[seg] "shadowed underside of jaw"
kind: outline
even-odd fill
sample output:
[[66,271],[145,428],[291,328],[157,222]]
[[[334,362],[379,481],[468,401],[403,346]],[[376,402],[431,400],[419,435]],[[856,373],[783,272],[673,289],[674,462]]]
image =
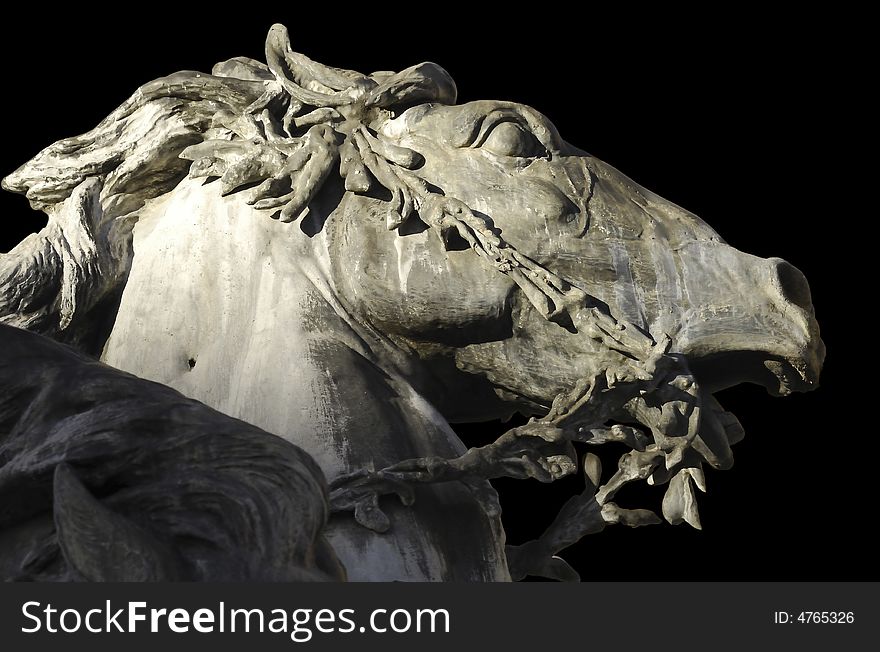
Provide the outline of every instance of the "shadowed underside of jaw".
[[714,392],[745,383],[755,384],[764,387],[772,396],[785,396],[798,392],[808,392],[819,388],[819,372],[824,354],[824,346],[820,346],[821,350],[812,360],[782,358],[760,351],[734,351],[718,353],[703,357],[691,358],[689,364],[700,384],[708,390]]

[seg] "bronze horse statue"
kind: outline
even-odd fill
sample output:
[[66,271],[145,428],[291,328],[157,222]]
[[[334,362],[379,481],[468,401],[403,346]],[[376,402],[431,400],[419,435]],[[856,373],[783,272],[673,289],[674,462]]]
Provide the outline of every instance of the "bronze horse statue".
[[[694,489],[704,489],[703,467],[727,468],[743,429],[711,393],[742,382],[757,382],[778,395],[815,388],[824,356],[806,279],[782,259],[762,259],[735,250],[701,219],[641,187],[618,171],[564,141],[545,116],[512,102],[480,101],[456,106],[456,84],[442,68],[432,63],[368,75],[325,66],[291,50],[286,29],[276,24],[266,40],[266,63],[239,57],[217,64],[210,74],[186,71],[148,83],[89,133],[52,144],[2,182],[49,215],[49,225],[0,258],[0,321],[65,342],[80,354],[20,331],[0,330],[18,354],[0,353],[5,399],[0,444],[0,498],[20,497],[28,509],[0,509],[0,566],[8,577],[55,579],[248,579],[506,580],[531,574],[571,580],[576,575],[555,553],[609,524],[641,525],[660,521],[652,511],[620,508],[612,500],[620,486],[639,479],[667,487],[662,512],[667,521],[700,527]],[[541,538],[508,548],[491,479],[502,476],[553,481],[581,467],[587,481]],[[533,418],[487,446],[467,450],[448,424],[508,417],[517,411]],[[575,443],[622,442],[630,449],[609,474],[592,453],[578,460]],[[198,500],[202,494],[256,506],[227,528],[215,523],[218,506]],[[101,530],[121,533],[122,549],[89,550],[82,540],[101,541]],[[44,410],[63,402],[54,424],[27,421],[39,397]],[[117,389],[126,394],[110,430],[102,424]],[[82,449],[63,445],[71,419],[79,419]],[[40,370],[56,369],[51,395],[39,394]],[[32,348],[40,365],[29,375],[20,373]],[[149,562],[126,571],[133,550]],[[273,536],[295,541],[281,551],[272,547]],[[270,507],[291,486],[282,510]],[[178,477],[179,501],[167,498]],[[87,400],[81,388],[98,384]],[[260,540],[258,553],[241,552]]]

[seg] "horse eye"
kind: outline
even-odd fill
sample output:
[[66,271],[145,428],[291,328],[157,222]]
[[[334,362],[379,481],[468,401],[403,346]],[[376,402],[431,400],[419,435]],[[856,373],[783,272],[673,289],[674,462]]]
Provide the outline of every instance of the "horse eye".
[[545,150],[534,135],[515,122],[501,122],[494,127],[486,137],[481,147],[497,155],[513,157],[532,157],[544,155]]

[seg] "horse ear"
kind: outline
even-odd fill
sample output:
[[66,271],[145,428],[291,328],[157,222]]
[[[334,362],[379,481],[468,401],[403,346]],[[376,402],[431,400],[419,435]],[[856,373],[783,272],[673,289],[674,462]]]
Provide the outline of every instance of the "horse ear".
[[157,541],[141,527],[109,509],[96,499],[80,481],[68,465],[59,463],[54,472],[54,520],[60,549],[69,566],[85,579],[91,581],[140,582],[178,579],[178,560],[175,554]]

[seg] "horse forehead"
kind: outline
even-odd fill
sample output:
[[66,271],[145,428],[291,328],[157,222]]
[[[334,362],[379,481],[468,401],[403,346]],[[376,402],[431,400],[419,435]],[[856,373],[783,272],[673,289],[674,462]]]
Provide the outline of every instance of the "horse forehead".
[[435,103],[429,103],[410,108],[399,116],[385,122],[379,129],[384,135],[394,138],[416,135],[432,139],[441,144],[456,148],[467,146],[472,142],[484,119],[494,112],[504,112],[518,117],[543,141],[555,148],[561,143],[555,127],[543,114],[528,106],[514,102],[499,100],[478,100],[458,105],[447,105]]
[[[699,217],[646,189],[613,167],[564,141],[549,120],[531,107],[513,102],[496,100],[481,100],[459,105],[424,104],[410,109],[380,127],[383,134],[396,140],[417,140],[421,147],[435,146],[445,149],[468,149],[485,118],[499,111],[518,116],[553,153],[550,161],[538,160],[527,166],[512,166],[498,186],[518,190],[514,194],[520,199],[534,181],[542,181],[555,186],[577,204],[581,203],[589,213],[586,233],[590,239],[612,238],[626,240],[650,239],[674,248],[696,241],[724,242],[718,233]],[[484,175],[466,175],[456,180],[482,196]],[[489,167],[498,172],[503,165],[496,158]],[[478,152],[472,152],[471,163],[480,156]]]

